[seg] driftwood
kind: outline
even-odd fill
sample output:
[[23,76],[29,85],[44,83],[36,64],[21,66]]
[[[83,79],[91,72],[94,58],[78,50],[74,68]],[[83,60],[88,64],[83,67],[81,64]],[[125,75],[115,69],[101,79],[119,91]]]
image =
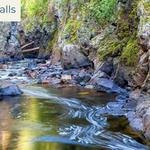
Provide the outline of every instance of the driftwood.
[[21,47],[22,50],[27,47],[35,43],[34,42],[34,41],[31,42],[26,44]]
[[22,53],[30,52],[37,51],[41,48],[40,47],[36,47],[34,48],[22,50]]

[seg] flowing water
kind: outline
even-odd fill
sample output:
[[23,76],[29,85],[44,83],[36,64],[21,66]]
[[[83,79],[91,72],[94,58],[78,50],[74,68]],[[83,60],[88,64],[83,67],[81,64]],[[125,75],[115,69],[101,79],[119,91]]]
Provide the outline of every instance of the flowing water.
[[[147,150],[149,149],[142,135],[136,133],[129,127],[127,119],[123,115],[127,114],[125,110],[119,110],[118,103],[114,102],[115,95],[103,93],[98,93],[94,91],[70,87],[60,89],[44,86],[35,85],[26,77],[20,74],[26,64],[22,63],[10,65],[8,69],[4,70],[0,70],[0,80],[10,80],[19,84],[24,92],[23,96],[15,97],[9,97],[1,98],[0,103],[0,150],[140,150]],[[16,76],[8,77],[8,74],[13,72],[17,72]],[[23,87],[22,83],[26,83]]]

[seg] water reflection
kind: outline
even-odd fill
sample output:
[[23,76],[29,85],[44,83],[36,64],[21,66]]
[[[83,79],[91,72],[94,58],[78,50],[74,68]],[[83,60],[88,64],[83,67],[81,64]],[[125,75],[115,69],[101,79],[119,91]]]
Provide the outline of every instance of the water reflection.
[[[78,90],[67,89],[68,92],[61,92],[61,90],[50,88],[52,89],[47,89],[40,87],[33,86],[35,87],[28,87],[23,89],[25,93],[22,97],[10,98],[3,99],[0,103],[0,150],[84,150],[88,149],[93,150],[101,149],[103,150],[108,149],[127,150],[135,150],[139,149],[144,150],[148,149],[147,147],[139,143],[134,139],[139,138],[143,143],[143,140],[141,136],[137,134],[137,136],[133,138],[129,136],[130,134],[128,131],[128,136],[123,133],[128,128],[127,123],[125,124],[116,117],[109,122],[109,111],[112,112],[111,107],[105,106],[104,98],[107,98],[109,102],[113,95],[106,95],[102,94],[102,102],[99,96],[99,104],[95,102],[95,95],[90,93],[90,91]],[[117,129],[113,131],[113,127],[115,128],[117,127],[110,123],[118,122]],[[124,126],[124,131],[119,127],[119,126]],[[90,100],[87,100],[89,94]],[[86,94],[86,98],[82,97]]]
[[11,136],[11,132],[7,131],[10,130],[12,121],[10,111],[9,112],[10,108],[9,104],[5,102],[1,102],[0,105],[0,123],[1,121],[0,126],[0,128],[3,128],[3,131],[0,130],[0,145],[2,148],[2,150],[6,150],[8,145],[9,145],[9,141]]

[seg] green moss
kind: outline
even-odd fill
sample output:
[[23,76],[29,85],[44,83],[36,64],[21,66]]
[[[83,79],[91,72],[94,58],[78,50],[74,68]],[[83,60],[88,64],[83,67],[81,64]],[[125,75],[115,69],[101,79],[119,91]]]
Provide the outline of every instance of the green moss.
[[126,46],[126,47],[123,48],[123,51],[121,56],[121,60],[124,62],[125,62],[126,65],[133,66],[137,64],[138,58],[138,46],[137,39],[131,38],[128,42]]
[[26,32],[32,31],[33,30],[38,26],[42,27],[49,24],[54,21],[54,16],[53,14],[49,15],[49,11],[50,5],[48,0],[33,0],[27,1],[29,0],[21,0],[22,4],[22,14],[23,24]]
[[140,23],[143,24],[149,23],[150,21],[150,2],[146,2],[143,0],[139,2],[139,6],[144,6],[144,12],[143,13],[145,14],[142,14],[146,16],[144,18],[143,16],[140,20]]
[[51,52],[52,52],[54,46],[57,42],[58,38],[58,30],[55,30],[52,35],[53,35],[53,39],[48,42],[48,45],[46,49],[46,52],[50,53]]
[[115,37],[107,35],[108,36],[104,36],[106,37],[100,42],[100,45],[98,51],[99,56],[100,60],[103,60],[107,57],[111,55],[117,51],[120,47],[118,39]]
[[40,16],[44,16],[48,10],[48,0],[29,0],[31,1],[25,0],[21,0],[22,4],[22,8],[24,13],[23,12],[23,16],[31,17],[38,16],[36,15]]
[[67,37],[69,37],[69,42],[71,42],[71,43],[77,40],[77,32],[79,29],[81,25],[81,22],[79,20],[75,19],[68,19],[68,20],[65,26],[64,31],[64,35]]
[[139,0],[136,1],[134,0],[132,4],[131,5],[130,11],[128,12],[128,16],[126,20],[125,22],[124,20],[124,25],[125,23],[127,27],[126,30],[122,31],[123,32],[124,32],[123,36],[126,32],[126,35],[125,35],[127,39],[128,39],[126,44],[125,45],[122,49],[121,57],[120,58],[124,63],[126,65],[131,66],[135,66],[137,64],[138,58],[138,50],[139,52],[137,38],[138,25],[139,21],[138,19],[137,12]]
[[128,40],[127,38],[123,38],[122,40],[119,40],[116,35],[112,34],[110,34],[106,36],[105,37],[100,43],[100,45],[98,51],[99,56],[100,60],[105,60],[107,57],[112,56],[116,56],[114,57],[121,56],[122,50],[123,48],[126,44]]
[[125,65],[129,66],[133,66],[137,64],[138,58],[138,44],[137,40],[134,36],[128,39],[129,38],[124,38],[124,39],[120,41],[116,38],[111,35],[112,36],[108,36],[104,38],[101,42],[98,52],[100,60],[104,60],[108,57],[110,56],[114,56],[120,58],[120,59]]
[[149,13],[150,13],[150,2],[149,1],[147,2],[143,2],[144,7],[146,12]]
[[30,21],[24,25],[24,28],[25,32],[31,31],[33,27],[32,23],[29,23]]
[[117,3],[117,0],[91,0],[89,1],[85,4],[83,8],[84,12],[82,13],[86,13],[86,15],[88,14],[90,18],[94,18],[103,26],[115,20]]
[[125,8],[121,10],[118,14],[117,27],[116,31],[112,34],[108,35],[101,41],[100,46],[98,51],[99,57],[100,59],[104,59],[110,56],[115,56],[119,57],[122,62],[126,65],[133,66],[137,63],[138,57],[138,49],[137,37],[138,22],[137,11],[138,1],[133,1],[130,6],[127,10]]

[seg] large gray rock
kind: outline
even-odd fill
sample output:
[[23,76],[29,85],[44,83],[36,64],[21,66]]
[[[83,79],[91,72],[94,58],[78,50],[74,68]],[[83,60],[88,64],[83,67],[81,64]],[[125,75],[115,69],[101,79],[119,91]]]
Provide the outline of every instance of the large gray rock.
[[91,64],[88,58],[85,56],[80,52],[80,48],[76,45],[68,44],[69,45],[65,45],[62,50],[62,54],[61,59],[64,70],[65,69],[78,68],[90,66]]
[[93,83],[91,84],[94,85],[97,90],[100,91],[111,92],[112,93],[125,94],[127,91],[124,89],[123,89],[114,83],[114,81],[110,79],[102,78],[98,78],[100,79],[96,78],[98,79],[94,80],[89,84]]
[[111,78],[113,79],[116,84],[124,88],[130,85],[131,85],[132,77],[132,68],[129,67],[124,65],[125,64],[120,63],[120,60],[118,58],[114,58],[113,61],[114,72],[113,73]]
[[113,58],[109,57],[111,58],[109,58],[105,61],[100,64],[99,67],[98,66],[96,70],[99,71],[100,70],[110,76],[111,76],[114,70],[113,62]]
[[142,131],[147,139],[150,140],[150,99],[149,95],[145,96],[147,95],[141,95],[138,100],[138,103],[134,112],[129,112],[127,116],[131,126],[136,130],[141,131]]
[[4,84],[0,86],[0,96],[17,96],[22,94],[23,93],[19,88],[17,85],[11,84],[5,84],[4,86]]
[[114,65],[113,62],[113,58],[109,57],[106,61],[102,62],[99,63],[98,66],[95,67],[96,69],[91,79],[88,83],[90,85],[94,85],[97,90],[109,92],[120,93],[118,94],[126,92],[125,90],[120,87],[116,84],[115,83],[113,80],[113,75],[115,71]]
[[109,79],[101,78],[98,83],[97,85],[97,89],[98,89],[110,92],[119,93],[119,94],[124,93],[127,91],[121,88],[117,85],[111,80]]

